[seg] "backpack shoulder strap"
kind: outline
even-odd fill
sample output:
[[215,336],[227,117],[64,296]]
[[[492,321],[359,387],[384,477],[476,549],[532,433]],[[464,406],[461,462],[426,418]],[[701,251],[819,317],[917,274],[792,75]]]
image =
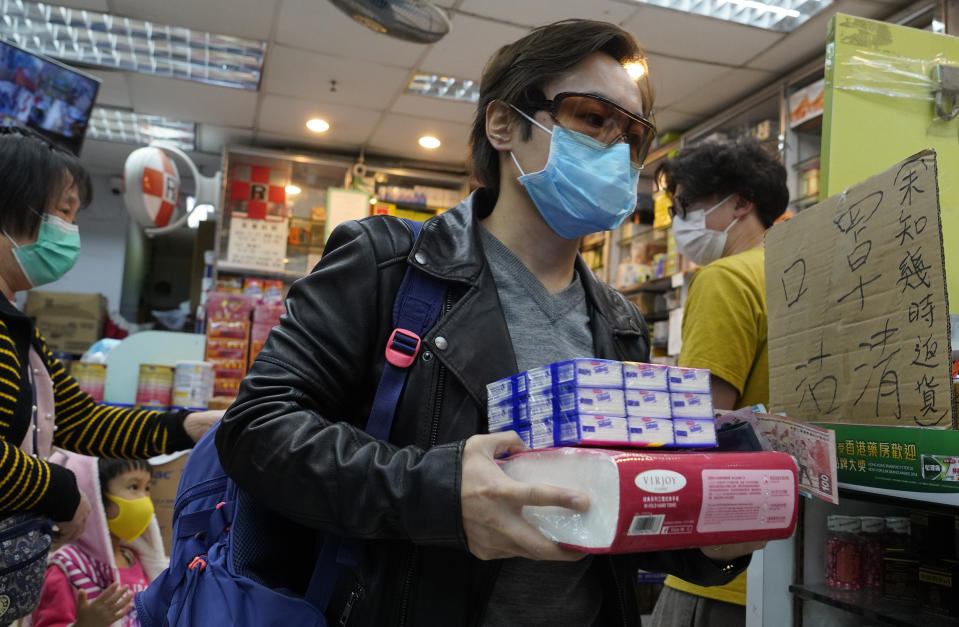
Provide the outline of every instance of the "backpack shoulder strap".
[[[422,335],[426,334],[435,322],[443,305],[446,287],[442,281],[422,271],[409,264],[394,300],[392,317],[394,329],[386,344],[386,363],[378,385],[366,431],[378,439],[387,440],[389,435],[399,398],[405,383],[409,368],[414,362],[420,350]],[[407,219],[403,219],[412,229],[414,245],[423,223]]]

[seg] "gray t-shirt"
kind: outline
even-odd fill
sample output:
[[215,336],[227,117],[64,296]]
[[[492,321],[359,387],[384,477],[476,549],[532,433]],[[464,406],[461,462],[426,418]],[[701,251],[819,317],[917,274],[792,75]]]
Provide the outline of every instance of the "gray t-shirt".
[[[481,232],[485,252],[490,265],[513,345],[519,372],[560,360],[594,355],[585,294],[578,274],[568,287],[553,295],[506,246],[484,228]],[[536,561],[518,558],[504,560],[490,599],[484,623],[485,627],[503,627],[515,625],[592,625],[598,615],[602,594],[599,582],[587,576],[593,558],[588,556],[577,562]]]

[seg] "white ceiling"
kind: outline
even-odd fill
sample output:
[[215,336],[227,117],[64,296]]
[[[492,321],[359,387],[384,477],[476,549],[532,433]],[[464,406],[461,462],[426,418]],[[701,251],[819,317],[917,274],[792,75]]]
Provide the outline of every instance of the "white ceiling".
[[[901,0],[840,0],[792,33],[783,34],[682,13],[629,0],[433,0],[451,12],[452,32],[433,46],[416,45],[380,35],[357,24],[325,0],[167,0],[158,3],[139,0],[60,0],[62,4],[228,35],[267,40],[268,48],[260,89],[254,92],[127,72],[95,71],[103,80],[98,102],[197,123],[201,169],[217,169],[221,150],[227,144],[336,151],[359,155],[360,151],[463,167],[474,106],[402,93],[414,72],[421,70],[477,80],[487,59],[497,48],[522,36],[532,27],[565,18],[582,17],[616,22],[637,36],[649,53],[650,76],[656,91],[656,117],[659,130],[686,130],[823,52],[827,21],[835,11],[882,19],[904,4]],[[124,157],[136,147],[87,140],[82,157],[94,171],[120,173]],[[303,126],[310,117],[322,117],[332,124],[329,132],[316,136]],[[440,148],[429,152],[415,142],[422,134],[433,134],[443,142]]]

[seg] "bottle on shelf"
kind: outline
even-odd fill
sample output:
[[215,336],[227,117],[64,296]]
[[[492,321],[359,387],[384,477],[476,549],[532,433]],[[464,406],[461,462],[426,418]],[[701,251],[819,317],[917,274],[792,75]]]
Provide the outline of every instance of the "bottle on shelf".
[[861,533],[861,523],[859,518],[855,516],[832,515],[827,518],[827,528],[830,533],[826,544],[825,571],[826,584],[830,587],[849,590],[857,590],[862,587],[861,568],[864,545]]

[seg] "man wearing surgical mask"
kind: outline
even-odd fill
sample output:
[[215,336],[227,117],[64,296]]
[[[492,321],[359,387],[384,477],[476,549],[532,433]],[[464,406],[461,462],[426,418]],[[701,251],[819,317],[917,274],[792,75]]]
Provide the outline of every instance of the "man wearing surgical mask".
[[[702,266],[691,281],[684,309],[680,366],[710,369],[713,401],[716,409],[734,409],[769,402],[767,338],[767,314],[764,266],[764,238],[766,230],[784,213],[788,202],[786,172],[780,161],[755,142],[711,143],[685,151],[659,168],[657,177],[674,199],[670,210],[678,252]],[[746,583],[744,573],[726,585],[706,588],[669,576],[651,621],[658,627],[731,626],[745,624]]]

